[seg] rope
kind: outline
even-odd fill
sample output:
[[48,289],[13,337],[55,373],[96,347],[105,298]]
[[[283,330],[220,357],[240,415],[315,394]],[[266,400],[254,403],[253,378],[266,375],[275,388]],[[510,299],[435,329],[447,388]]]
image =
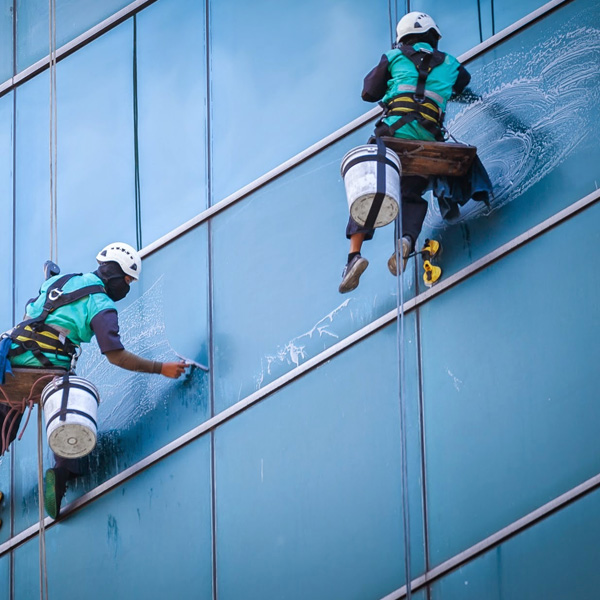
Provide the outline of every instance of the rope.
[[398,393],[400,412],[401,458],[402,517],[403,521],[406,586],[406,600],[411,600],[411,596],[410,519],[408,488],[407,434],[406,419],[406,405],[404,397],[405,380],[404,361],[404,288],[401,282],[404,270],[400,270],[400,262],[404,258],[399,254],[403,236],[402,225],[402,206],[400,197],[399,212],[396,220],[394,246],[395,244],[396,264],[397,275],[396,280],[397,293],[396,308],[397,312],[396,325],[397,354],[398,358]]
[[40,584],[40,600],[48,599],[48,581],[46,557],[45,520],[44,509],[44,495],[43,488],[44,484],[43,477],[43,445],[42,422],[42,411],[41,404],[38,408],[38,493],[39,515],[39,562]]
[[50,175],[49,179],[50,185],[50,259],[56,263],[58,260],[58,224],[57,201],[57,106],[56,83],[56,0],[49,0],[49,169]]

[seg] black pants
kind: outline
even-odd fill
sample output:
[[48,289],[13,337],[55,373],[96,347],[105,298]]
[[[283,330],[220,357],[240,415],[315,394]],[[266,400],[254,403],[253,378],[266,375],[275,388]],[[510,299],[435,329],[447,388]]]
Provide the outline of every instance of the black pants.
[[[402,235],[411,237],[414,245],[419,235],[427,212],[428,204],[426,200],[421,197],[427,187],[429,182],[428,178],[410,175],[401,177],[401,203],[402,225]],[[349,220],[346,230],[346,236],[349,240],[354,233],[365,233],[365,240],[369,240],[373,238],[375,230],[362,227],[355,222],[351,217]]]

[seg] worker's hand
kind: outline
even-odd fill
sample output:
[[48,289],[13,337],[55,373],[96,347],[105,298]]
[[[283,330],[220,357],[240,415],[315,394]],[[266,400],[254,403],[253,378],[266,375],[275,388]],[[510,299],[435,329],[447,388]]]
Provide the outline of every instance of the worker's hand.
[[161,375],[167,377],[176,379],[180,377],[184,372],[186,368],[186,363],[182,361],[180,362],[166,362],[162,364]]

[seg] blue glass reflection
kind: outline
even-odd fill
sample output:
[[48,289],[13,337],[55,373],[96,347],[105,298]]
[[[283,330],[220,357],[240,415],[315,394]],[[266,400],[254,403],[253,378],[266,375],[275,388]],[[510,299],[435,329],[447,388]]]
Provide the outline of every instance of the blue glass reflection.
[[[46,531],[48,585],[50,598],[55,595],[63,600],[80,600],[83,589],[88,600],[136,598],[212,598],[210,459],[209,436],[182,449],[53,527]],[[35,538],[14,552],[15,599],[39,598],[39,579],[37,569],[39,552],[38,539]]]
[[0,0],[0,83],[9,79],[13,74],[13,0]]
[[[404,540],[402,524],[399,405],[397,379],[396,328],[391,326],[343,353],[220,427],[215,433],[218,585],[220,598],[283,598],[294,599],[357,598],[381,598],[404,584]],[[410,406],[408,434],[409,456],[409,478],[413,577],[423,572],[424,564],[421,504],[419,427],[416,412],[416,371],[412,352],[407,388]],[[408,333],[406,348],[414,348],[414,336]],[[414,335],[414,318],[410,318],[406,328]]]
[[218,201],[370,109],[360,98],[363,77],[378,61],[381,55],[391,44],[388,0],[373,0],[367,3],[357,0],[331,0],[325,4],[317,0],[310,0],[300,3],[280,3],[267,0],[249,3],[242,0],[210,1],[211,113],[213,164],[213,202]]
[[440,563],[598,473],[596,424],[600,418],[600,407],[596,401],[600,378],[596,363],[597,329],[589,324],[598,322],[599,279],[590,276],[585,261],[575,261],[569,249],[597,235],[600,207],[598,203],[580,215],[554,229],[423,306],[421,310],[430,542],[433,564]]
[[[342,269],[346,262],[349,244],[345,237],[348,209],[343,182],[339,170],[343,156],[350,149],[365,142],[372,130],[372,124],[320,153],[216,217],[213,222],[215,379],[216,411],[221,410],[260,388],[396,306],[396,279],[390,275],[386,262],[394,249],[393,224],[380,229],[372,242],[364,243],[363,254],[371,263],[356,290],[343,296],[338,293]],[[406,299],[414,292],[414,261],[404,279]]]
[[0,144],[0,214],[2,218],[0,222],[0,256],[4,258],[0,262],[0,331],[4,331],[13,326],[12,303],[13,271],[12,267],[13,235],[13,132],[13,104],[14,98],[12,92],[0,98]]
[[162,0],[142,11],[137,18],[137,83],[139,122],[139,161],[141,192],[142,245],[146,245],[188,220],[207,207],[206,160],[206,88],[204,27],[205,23],[204,4],[193,0]]
[[[48,56],[49,48],[48,0],[16,0],[17,8],[17,71],[21,71],[43,57]],[[129,0],[103,0],[99,2],[95,0],[56,0],[56,42],[57,48],[67,43],[129,4]]]
[[[129,21],[111,31],[83,49],[58,64],[57,76],[58,104],[58,261],[64,272],[78,272],[93,268],[97,251],[112,240],[123,240],[135,244],[135,217],[132,94],[132,25]],[[17,230],[16,258],[18,267],[17,288],[17,305],[19,309],[37,292],[40,282],[42,264],[48,258],[50,229],[48,124],[48,80],[45,72],[19,88],[17,92]]]
[[491,29],[488,23],[490,21],[491,11],[489,5],[487,10],[481,5],[485,4],[479,0],[464,0],[459,3],[450,4],[445,0],[412,0],[410,4],[410,11],[422,11],[432,16],[442,33],[439,49],[457,56],[469,50],[491,35]]
[[501,545],[447,576],[432,586],[432,596],[452,600],[478,600],[482,598],[542,598],[550,600],[567,598],[594,599],[600,586],[600,573],[597,567],[597,544],[600,528],[597,516],[600,509],[600,493],[595,491]]

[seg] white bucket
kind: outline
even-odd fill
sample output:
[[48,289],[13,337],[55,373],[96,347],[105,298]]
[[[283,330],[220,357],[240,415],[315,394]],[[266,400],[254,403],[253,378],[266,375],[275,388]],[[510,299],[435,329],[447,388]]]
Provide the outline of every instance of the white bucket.
[[[341,164],[341,171],[344,181],[351,218],[358,224],[364,226],[370,211],[377,189],[377,145],[369,144],[356,147],[348,152],[344,157]],[[399,209],[398,204],[400,197],[400,178],[401,168],[400,161],[396,153],[386,147],[385,182],[385,196],[373,227],[381,227],[391,222],[396,218]]]
[[42,390],[41,401],[43,406],[49,446],[56,455],[66,458],[79,458],[88,454],[95,448],[97,435],[97,410],[100,400],[98,392],[94,385],[82,378],[75,376],[67,375],[63,377],[56,377]]

